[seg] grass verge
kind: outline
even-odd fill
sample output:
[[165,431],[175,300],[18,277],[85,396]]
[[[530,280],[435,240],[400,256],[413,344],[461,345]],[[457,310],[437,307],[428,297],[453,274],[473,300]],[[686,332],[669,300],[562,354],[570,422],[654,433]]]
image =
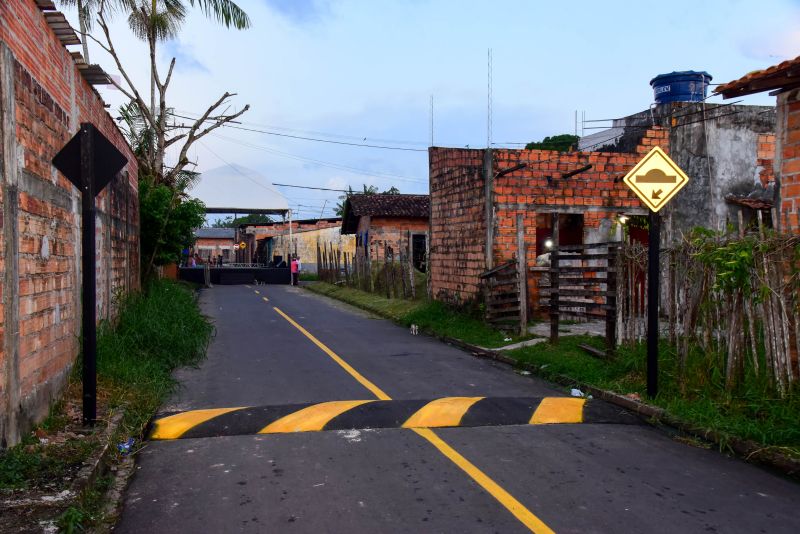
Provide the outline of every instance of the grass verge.
[[[658,397],[647,402],[663,408],[676,417],[695,426],[717,432],[723,437],[722,446],[732,437],[754,441],[794,457],[800,457],[800,391],[795,391],[783,398],[777,398],[767,384],[752,380],[736,390],[728,392],[724,386],[724,376],[713,371],[714,367],[703,357],[698,354],[684,373],[679,373],[675,352],[666,342],[662,342],[660,348],[659,370],[660,374]],[[622,394],[636,394],[645,399],[646,385],[646,348],[644,344],[620,348],[613,360],[602,360],[589,355],[577,346],[583,344],[604,348],[604,338],[590,336],[561,337],[557,346],[547,342],[508,352],[509,356],[521,363],[532,364],[544,378],[565,377],[603,389]]]
[[[70,487],[83,463],[104,445],[104,424],[114,412],[123,412],[121,422],[111,439],[112,446],[132,436],[140,444],[145,425],[177,384],[171,374],[176,367],[195,364],[204,356],[213,328],[199,310],[194,292],[187,285],[162,280],[150,284],[145,292],[130,295],[121,302],[116,322],[100,324],[97,340],[98,414],[99,423],[89,434],[81,427],[81,409],[80,358],[74,367],[71,379],[60,401],[52,407],[50,416],[19,444],[0,453],[0,490],[13,493],[16,498],[25,498],[25,491],[35,496],[57,492]],[[106,486],[104,477],[100,477],[77,498],[63,513],[58,522],[64,530],[71,531],[95,524],[100,520],[100,506]]]
[[422,331],[441,336],[457,338],[471,344],[489,348],[495,348],[524,339],[516,336],[509,336],[505,333],[492,328],[479,319],[453,310],[441,303],[422,300],[388,299],[380,295],[342,286],[337,286],[322,282],[316,282],[303,286],[311,291],[337,299],[393,320],[405,326],[416,324]]

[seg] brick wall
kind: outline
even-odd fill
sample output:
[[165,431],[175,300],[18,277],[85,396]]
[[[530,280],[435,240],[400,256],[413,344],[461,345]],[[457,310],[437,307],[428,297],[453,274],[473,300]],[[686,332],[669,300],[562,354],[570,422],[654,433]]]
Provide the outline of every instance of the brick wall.
[[482,169],[483,151],[471,149],[453,149],[432,147],[429,151],[431,209],[429,255],[431,293],[435,299],[457,305],[476,299],[480,293],[480,281],[477,276],[484,270],[485,262],[486,230],[484,180]]
[[780,204],[783,227],[797,232],[800,227],[800,221],[797,216],[800,209],[800,90],[796,89],[778,95],[777,108],[778,136],[776,149],[780,157],[776,159],[776,170],[780,175]]
[[757,158],[756,162],[759,181],[763,187],[767,187],[775,182],[774,161],[775,156],[776,134],[759,134],[757,140]]
[[0,66],[0,130],[2,233],[0,256],[2,303],[0,310],[0,446],[16,443],[31,424],[46,414],[51,400],[60,390],[79,350],[80,322],[80,196],[76,188],[52,167],[50,160],[78,129],[81,122],[93,122],[128,158],[130,162],[97,198],[97,291],[98,319],[112,317],[118,293],[138,288],[139,270],[137,170],[134,157],[96,91],[80,76],[71,57],[52,32],[33,0],[8,0],[0,3]]
[[[640,202],[620,179],[656,144],[668,152],[668,131],[661,128],[646,131],[636,153],[605,153],[601,152],[561,153],[551,151],[499,149],[492,152],[493,175],[523,163],[525,168],[495,178],[492,183],[493,231],[493,266],[512,259],[517,253],[517,215],[523,215],[523,231],[528,265],[536,265],[537,223],[543,215],[554,213],[582,215],[583,221],[582,242],[601,242],[611,240],[617,216],[622,213],[645,214]],[[432,148],[430,152],[430,182],[432,208],[431,229],[431,288],[434,298],[454,304],[462,304],[481,297],[480,273],[486,270],[485,250],[487,239],[484,180],[482,166],[484,150]],[[529,276],[529,303],[533,306],[539,297],[534,277]],[[563,180],[561,174],[592,164],[592,169]]]
[[368,231],[370,259],[384,260],[386,246],[392,247],[396,261],[401,251],[405,252],[408,245],[408,231],[412,234],[427,234],[429,229],[429,223],[427,219],[415,218],[366,216],[362,216],[359,220],[357,232],[361,234]]

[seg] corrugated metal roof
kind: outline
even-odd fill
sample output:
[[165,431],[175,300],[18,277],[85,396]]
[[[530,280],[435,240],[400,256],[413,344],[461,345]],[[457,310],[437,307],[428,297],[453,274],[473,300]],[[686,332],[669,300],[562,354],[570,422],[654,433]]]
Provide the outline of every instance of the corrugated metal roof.
[[195,231],[195,237],[209,239],[228,239],[233,240],[235,237],[235,228],[200,228]]

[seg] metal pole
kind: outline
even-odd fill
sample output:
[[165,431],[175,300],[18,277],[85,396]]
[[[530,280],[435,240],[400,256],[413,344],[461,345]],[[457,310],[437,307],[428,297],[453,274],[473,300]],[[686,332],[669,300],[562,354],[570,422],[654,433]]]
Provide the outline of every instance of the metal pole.
[[94,158],[93,125],[84,123],[81,127],[81,174],[83,186],[82,191],[82,322],[83,344],[82,350],[83,420],[84,425],[93,426],[96,419],[96,283],[95,260],[96,256],[95,243],[95,197],[93,189],[95,179]]
[[658,390],[658,362],[659,350],[658,343],[659,339],[658,322],[660,283],[660,215],[656,212],[651,211],[649,217],[648,277],[647,356],[647,393],[650,398],[656,397]]

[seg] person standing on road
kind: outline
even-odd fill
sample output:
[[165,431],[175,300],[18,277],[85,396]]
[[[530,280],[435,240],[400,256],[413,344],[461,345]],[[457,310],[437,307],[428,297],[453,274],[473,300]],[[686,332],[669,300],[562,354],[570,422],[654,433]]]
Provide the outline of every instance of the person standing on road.
[[300,265],[297,255],[293,255],[291,262],[291,285],[298,286],[299,270],[299,265]]

